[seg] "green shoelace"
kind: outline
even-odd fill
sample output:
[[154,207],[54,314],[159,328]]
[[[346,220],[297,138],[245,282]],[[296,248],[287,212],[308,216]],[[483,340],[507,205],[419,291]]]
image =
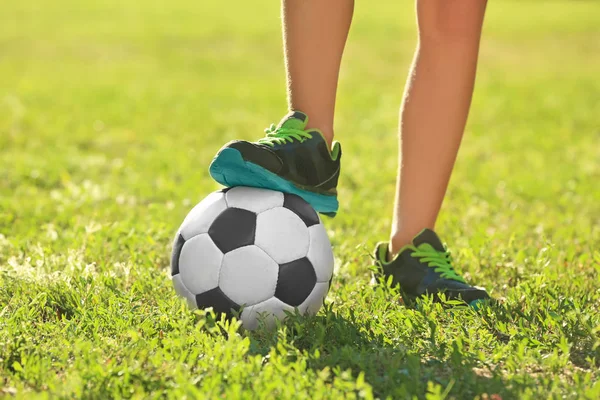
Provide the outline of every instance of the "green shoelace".
[[298,129],[287,128],[281,127],[277,127],[272,123],[270,127],[265,129],[266,136],[258,140],[258,143],[266,145],[272,147],[277,144],[281,145],[287,142],[292,142],[295,140],[302,142],[312,137],[311,133]]
[[423,263],[427,264],[428,266],[433,267],[435,272],[440,273],[441,277],[465,283],[467,282],[453,269],[452,260],[450,252],[448,250],[440,251],[437,250],[425,242],[418,247],[414,247],[414,250],[411,256],[419,259]]

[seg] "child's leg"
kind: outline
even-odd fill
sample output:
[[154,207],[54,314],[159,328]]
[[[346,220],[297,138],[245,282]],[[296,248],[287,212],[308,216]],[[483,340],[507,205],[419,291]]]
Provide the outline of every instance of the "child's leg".
[[400,118],[401,154],[390,249],[392,254],[396,253],[424,228],[433,228],[442,203],[466,123],[474,85],[480,39],[486,4],[486,0],[417,0],[417,14],[419,34],[419,41],[407,83]]
[[255,142],[233,141],[223,145],[211,163],[208,171],[215,180],[225,186],[253,186],[298,195],[306,201],[318,212],[332,216],[336,214],[339,206],[337,198],[337,185],[340,172],[341,150],[339,143],[333,141],[333,121],[337,84],[341,60],[352,17],[354,0],[282,0],[282,11],[289,108],[294,111],[286,115],[277,125],[267,129],[267,135]]
[[289,108],[302,111],[310,117],[307,129],[314,128],[320,129],[330,146],[333,138],[333,121],[337,84],[341,60],[353,13],[354,0],[283,0],[282,5],[283,29],[287,79]]

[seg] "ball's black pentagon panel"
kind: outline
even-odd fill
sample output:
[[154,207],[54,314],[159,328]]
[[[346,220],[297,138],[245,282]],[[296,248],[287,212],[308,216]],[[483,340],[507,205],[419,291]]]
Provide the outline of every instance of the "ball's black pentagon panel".
[[196,295],[196,303],[198,307],[202,309],[212,307],[215,313],[221,313],[226,314],[229,318],[233,316],[233,311],[239,311],[240,306],[234,302],[223,293],[220,288],[217,287],[206,292]]
[[298,196],[293,194],[286,193],[284,196],[284,202],[283,207],[284,207],[292,211],[296,214],[303,220],[307,227],[321,223],[315,210],[308,203]]
[[254,241],[256,229],[256,219],[257,217],[255,213],[237,208],[228,208],[219,215],[213,222],[210,227],[208,232],[210,236],[219,249],[225,254],[230,251],[245,246],[252,245]]
[[227,206],[225,198],[225,194],[217,191],[210,194],[193,208],[188,214],[184,220],[180,228],[180,233],[186,241],[197,235],[207,233],[210,226],[216,217],[226,210]]
[[285,303],[292,306],[298,306],[303,303],[313,290],[317,280],[316,274],[312,265],[308,259],[305,257],[279,266],[279,275],[275,295],[279,299]]
[[181,234],[178,234],[174,242],[173,247],[171,261],[171,276],[175,275],[179,273],[179,257],[183,246],[185,242],[185,240]]

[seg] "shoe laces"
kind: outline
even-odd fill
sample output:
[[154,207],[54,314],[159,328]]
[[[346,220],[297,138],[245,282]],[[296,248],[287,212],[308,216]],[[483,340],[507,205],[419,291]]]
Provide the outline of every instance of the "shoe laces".
[[463,283],[467,283],[454,269],[452,262],[451,252],[445,248],[443,252],[436,249],[428,243],[424,243],[414,248],[411,254],[412,257],[418,258],[420,262],[426,264],[430,267],[434,268],[435,272],[439,273],[442,278],[458,281]]
[[313,136],[304,130],[282,127],[278,127],[272,123],[270,127],[265,129],[266,136],[258,140],[258,143],[263,144],[272,147],[277,144],[282,145],[288,142],[292,142],[296,140],[302,143],[306,140],[311,138]]

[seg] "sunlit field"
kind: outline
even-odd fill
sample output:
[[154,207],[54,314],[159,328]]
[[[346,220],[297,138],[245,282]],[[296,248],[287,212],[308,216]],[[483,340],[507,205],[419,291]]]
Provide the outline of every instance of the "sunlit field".
[[437,228],[452,250],[456,267],[469,280],[486,287],[499,303],[476,310],[467,308],[450,311],[427,301],[416,309],[406,308],[393,289],[370,285],[371,249],[389,233],[397,160],[397,116],[407,70],[416,43],[412,1],[358,2],[342,70],[335,132],[344,149],[338,218],[325,220],[336,258],[335,278],[325,306],[316,317],[293,316],[276,330],[249,332],[199,311],[192,313],[173,291],[168,267],[173,234],[190,208],[218,186],[208,177],[208,164],[221,144],[234,138],[255,139],[286,112],[278,4],[268,0],[226,2],[181,0],[145,2],[129,0],[4,1],[0,15],[0,397],[27,399],[46,398],[376,398],[481,399],[600,398],[600,1],[493,1],[489,3],[474,101],[467,130]]

